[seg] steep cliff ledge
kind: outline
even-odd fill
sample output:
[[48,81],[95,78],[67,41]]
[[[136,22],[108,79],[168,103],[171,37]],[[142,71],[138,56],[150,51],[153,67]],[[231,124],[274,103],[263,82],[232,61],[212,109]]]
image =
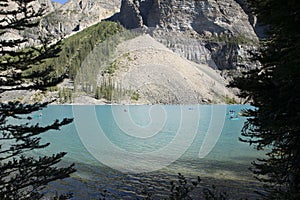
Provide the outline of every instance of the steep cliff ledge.
[[[155,35],[158,40],[168,42],[167,46],[177,52],[182,52],[181,54],[187,58],[198,63],[207,62],[210,66],[221,70],[226,69],[235,69],[239,67],[247,67],[247,55],[243,53],[256,42],[258,41],[257,36],[252,25],[254,25],[253,20],[253,16],[248,16],[238,2],[234,0],[226,0],[222,1],[214,0],[176,0],[172,1],[168,0],[122,0],[120,12],[111,19],[118,21],[124,26],[129,29],[147,28],[154,29]],[[173,37],[180,39],[172,43]],[[191,39],[197,39],[199,44],[195,46],[195,40]],[[202,49],[201,53],[198,49]]]

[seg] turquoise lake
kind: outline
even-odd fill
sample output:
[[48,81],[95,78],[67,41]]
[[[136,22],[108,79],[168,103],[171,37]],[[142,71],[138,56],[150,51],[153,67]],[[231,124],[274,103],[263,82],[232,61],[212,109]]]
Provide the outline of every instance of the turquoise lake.
[[69,118],[74,118],[74,123],[62,127],[61,131],[51,131],[42,135],[42,141],[52,143],[48,148],[32,152],[38,155],[48,155],[63,151],[68,153],[63,160],[64,164],[75,163],[77,170],[70,178],[50,184],[47,191],[70,192],[74,194],[74,199],[100,199],[102,191],[108,190],[107,199],[134,199],[143,197],[142,191],[147,187],[157,200],[167,196],[170,186],[170,180],[176,180],[177,173],[184,174],[190,181],[198,176],[202,178],[202,188],[214,184],[221,190],[230,191],[234,197],[242,197],[255,198],[253,191],[261,188],[248,169],[256,158],[261,157],[262,153],[255,150],[247,144],[238,140],[241,130],[246,119],[240,115],[243,109],[250,108],[246,105],[133,105],[102,105],[96,106],[64,105],[53,105],[33,114],[33,123],[48,124],[56,119]]

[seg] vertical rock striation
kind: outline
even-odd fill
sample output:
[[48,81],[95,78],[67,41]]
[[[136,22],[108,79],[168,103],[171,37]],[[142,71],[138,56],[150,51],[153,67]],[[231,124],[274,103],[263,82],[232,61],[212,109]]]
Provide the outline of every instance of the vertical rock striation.
[[[146,27],[156,29],[156,37],[163,42],[171,39],[175,43],[168,42],[169,47],[175,51],[179,52],[187,58],[193,61],[203,63],[204,60],[213,67],[220,69],[235,69],[241,65],[248,65],[241,63],[238,59],[240,54],[239,51],[244,48],[247,48],[245,44],[257,41],[257,36],[253,27],[255,25],[253,16],[248,15],[245,11],[245,7],[241,7],[241,0],[173,0],[122,0],[120,11],[115,20],[119,21],[123,25],[127,28],[132,29]],[[201,40],[197,47],[194,40],[174,39],[172,38],[191,38]],[[199,52],[199,49],[207,49]],[[210,63],[213,59],[214,63]]]

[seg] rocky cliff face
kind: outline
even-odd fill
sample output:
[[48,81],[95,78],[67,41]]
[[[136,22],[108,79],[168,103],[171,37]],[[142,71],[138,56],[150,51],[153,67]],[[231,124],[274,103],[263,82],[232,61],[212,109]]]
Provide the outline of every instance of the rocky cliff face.
[[104,19],[109,17],[115,13],[119,11],[120,5],[120,0],[71,0],[63,5],[57,4],[47,2],[51,0],[39,0],[47,3],[45,4],[48,5],[49,14],[45,16],[42,22],[44,31],[49,32],[54,35],[58,37],[63,37],[65,36],[81,30]]
[[34,2],[34,9],[38,9],[42,6],[46,7],[45,8],[45,15],[42,19],[39,27],[34,29],[23,31],[12,31],[8,34],[5,35],[5,37],[14,38],[18,38],[24,36],[28,39],[31,45],[36,45],[39,43],[38,36],[37,32],[42,32],[47,34],[51,34],[55,39],[62,38],[67,36],[90,26],[104,19],[109,17],[115,13],[119,11],[120,5],[120,0],[70,0],[63,5],[59,3],[55,3],[50,0],[38,0]]
[[188,31],[195,32],[201,35],[211,35],[224,33],[239,34],[251,39],[255,39],[256,35],[253,30],[253,27],[251,26],[249,17],[235,0],[225,0],[221,1],[215,0],[177,0],[173,1],[167,0],[122,0],[122,5],[121,5],[119,21],[127,28],[138,28],[144,25],[148,27],[157,27],[175,31]]
[[[132,29],[145,27],[150,28],[154,28],[160,31],[155,31],[158,39],[162,41],[170,40],[168,46],[175,51],[180,52],[187,58],[193,61],[200,63],[206,62],[212,66],[221,69],[230,69],[235,68],[239,65],[245,65],[238,60],[241,49],[245,49],[247,45],[240,45],[243,44],[257,41],[257,36],[252,25],[255,25],[253,16],[249,17],[241,6],[241,2],[237,0],[177,0],[173,1],[169,0],[122,0],[120,12],[114,19],[118,21],[127,28]],[[195,40],[191,39],[197,39],[199,44],[195,46]],[[199,54],[199,48],[203,50]],[[180,39],[174,40],[174,37]],[[230,37],[230,42],[227,41]],[[182,37],[189,39],[182,39]],[[214,62],[212,65],[212,59]]]
[[[10,39],[20,39],[24,38],[24,35],[29,41],[29,43],[34,44],[36,44],[37,40],[37,37],[36,30],[34,31],[27,30],[23,31],[13,29],[9,29],[8,31],[7,29],[5,34],[1,34],[0,39],[4,38],[5,39],[9,38]],[[47,15],[47,14],[52,12],[62,4],[56,3],[54,3],[50,0],[38,0],[30,3],[28,6],[32,6],[32,7],[34,11],[38,11],[42,7],[45,9],[44,14]],[[15,10],[18,6],[15,2],[11,1],[6,2],[8,3],[7,7],[4,7],[5,10],[7,11],[11,11]],[[5,18],[9,18],[12,16],[7,15],[5,16],[0,16],[1,20]],[[3,21],[1,21],[1,23],[5,22],[5,20]],[[24,46],[27,44],[23,44]],[[3,8],[2,6],[1,9],[3,9]]]

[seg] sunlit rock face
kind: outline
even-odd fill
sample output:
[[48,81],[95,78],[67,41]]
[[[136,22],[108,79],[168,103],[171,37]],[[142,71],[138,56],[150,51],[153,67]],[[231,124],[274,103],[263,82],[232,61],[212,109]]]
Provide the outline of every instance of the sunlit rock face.
[[[246,65],[246,63],[241,63],[238,59],[247,47],[238,41],[233,41],[230,45],[221,40],[227,37],[232,37],[253,42],[257,42],[257,36],[253,27],[255,26],[255,18],[245,12],[246,8],[242,0],[237,1],[233,0],[225,0],[221,1],[213,0],[177,0],[173,1],[167,0],[122,0],[120,12],[114,20],[118,21],[127,28],[131,29],[140,28],[151,28],[160,29],[156,33],[157,38],[163,41],[169,40],[168,42],[169,48],[181,53],[182,55],[191,60],[200,63],[207,62],[211,67],[221,69],[231,69]],[[197,39],[201,38],[209,39],[211,42],[199,42],[195,45],[195,40],[189,40],[193,38]],[[198,49],[202,49],[200,53]]]
[[254,20],[248,16],[240,5],[234,0],[226,0],[222,1],[212,0],[177,0],[173,1],[167,0],[122,0],[119,18],[119,20],[126,28],[136,28],[144,26],[165,28],[169,30],[180,31],[194,31],[200,34],[204,35],[228,33],[235,34],[240,34],[252,39],[256,39],[256,35],[250,22]]
[[[63,5],[51,4],[49,6],[49,10],[53,7],[52,12],[45,16],[42,22],[44,30],[58,37],[64,37],[74,33],[101,21],[102,20],[109,17],[115,13],[119,11],[120,5],[120,0],[70,0]],[[48,1],[44,0],[42,1]]]

